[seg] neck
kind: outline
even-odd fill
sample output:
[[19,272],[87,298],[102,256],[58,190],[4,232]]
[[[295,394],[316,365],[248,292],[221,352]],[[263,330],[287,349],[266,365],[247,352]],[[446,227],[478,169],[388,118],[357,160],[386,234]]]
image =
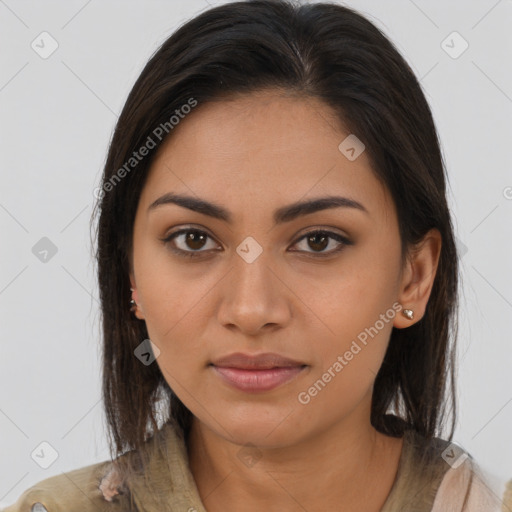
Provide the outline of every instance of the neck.
[[273,510],[342,510],[348,512],[364,510],[370,512],[380,510],[388,495],[395,478],[403,440],[389,437],[378,432],[371,426],[368,415],[353,416],[292,445],[250,449],[231,442],[210,429],[194,417],[188,441],[189,464],[202,500],[208,512],[239,510],[246,512],[260,511],[266,507]]

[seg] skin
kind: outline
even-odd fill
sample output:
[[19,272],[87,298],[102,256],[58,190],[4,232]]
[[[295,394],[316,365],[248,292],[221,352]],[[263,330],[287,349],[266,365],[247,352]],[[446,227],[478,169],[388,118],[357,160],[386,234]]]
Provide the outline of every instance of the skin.
[[[207,511],[305,510],[309,512],[331,510],[378,512],[387,498],[395,478],[403,441],[378,433],[370,423],[371,399],[374,381],[386,351],[392,327],[406,328],[422,318],[431,291],[442,241],[438,230],[430,230],[406,263],[401,266],[398,221],[390,194],[374,175],[365,152],[351,162],[337,148],[349,133],[325,104],[316,99],[297,97],[282,91],[270,90],[198,106],[176,127],[157,155],[140,198],[134,226],[131,281],[139,319],[145,320],[150,338],[161,352],[156,361],[170,386],[194,416],[188,448],[190,467]],[[270,391],[253,395],[230,387],[208,365],[215,359],[236,352],[252,353],[275,352],[307,364],[307,368],[292,380]],[[371,326],[396,302],[414,311],[414,321],[397,313],[307,405],[298,402],[298,394],[308,390],[349,347],[358,334]],[[273,211],[288,204],[328,195],[341,195],[362,203],[368,212],[346,207],[326,209],[274,226]],[[233,224],[170,203],[148,211],[149,204],[167,192],[189,194],[218,204],[232,212]],[[175,255],[161,239],[174,230],[193,227],[211,235],[202,243],[188,243],[182,234],[173,243],[186,252],[204,251],[196,261]],[[345,236],[353,243],[333,254],[339,243],[330,237],[327,247],[302,237],[318,227]],[[263,251],[249,264],[235,250],[250,235]],[[256,463],[244,464],[242,453],[252,454]],[[318,254],[331,252],[323,259]]]

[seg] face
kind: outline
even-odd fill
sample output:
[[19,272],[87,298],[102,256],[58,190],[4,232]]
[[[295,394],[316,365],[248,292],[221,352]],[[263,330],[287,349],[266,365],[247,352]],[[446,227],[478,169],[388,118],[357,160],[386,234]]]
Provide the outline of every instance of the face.
[[[315,99],[291,97],[274,90],[199,106],[178,125],[158,153],[140,198],[134,226],[131,281],[138,307],[137,317],[145,320],[150,338],[160,352],[155,362],[178,397],[202,424],[230,441],[271,447],[291,444],[351,418],[368,419],[372,388],[385,353],[392,327],[399,324],[397,305],[402,275],[398,226],[394,205],[385,187],[375,178],[365,151],[351,160],[337,147],[349,134],[336,121],[328,106]],[[256,370],[222,370],[211,364],[235,352],[251,355],[274,353],[297,362],[299,366],[254,375]],[[218,208],[214,217],[208,209],[162,201],[151,208],[153,202],[170,193],[212,203]],[[289,206],[326,197],[342,197],[337,206],[290,210],[287,215],[281,215]],[[233,384],[226,375],[247,383],[260,383],[249,388]]]

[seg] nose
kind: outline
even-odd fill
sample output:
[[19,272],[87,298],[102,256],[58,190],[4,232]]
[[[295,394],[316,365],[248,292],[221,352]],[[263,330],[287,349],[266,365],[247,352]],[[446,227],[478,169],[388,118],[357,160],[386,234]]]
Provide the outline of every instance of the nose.
[[285,327],[289,323],[292,316],[292,300],[293,294],[285,283],[282,276],[263,251],[255,260],[250,263],[237,255],[232,269],[221,289],[222,297],[221,304],[218,310],[218,319],[221,324],[232,330],[236,329],[247,335],[257,335],[261,332]]

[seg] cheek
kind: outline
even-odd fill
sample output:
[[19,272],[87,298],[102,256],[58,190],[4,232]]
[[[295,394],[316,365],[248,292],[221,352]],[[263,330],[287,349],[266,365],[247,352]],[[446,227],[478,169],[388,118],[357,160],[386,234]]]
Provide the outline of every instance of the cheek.
[[[184,319],[187,315],[208,291],[211,284],[206,274],[198,266],[178,260],[163,243],[157,240],[147,239],[139,244],[139,249],[135,256],[135,270],[137,278],[137,285],[146,323],[153,331],[156,337],[163,341],[164,334]],[[202,273],[206,278],[201,278]]]
[[159,279],[152,288],[148,298],[145,302],[145,320],[150,339],[158,345],[164,359],[170,363],[177,361],[182,365],[187,366],[193,362],[197,365],[201,359],[201,350],[200,343],[204,337],[200,334],[205,331],[208,317],[203,308],[206,303],[204,297],[211,286],[185,283],[174,277],[167,287],[165,279]]
[[315,324],[320,338],[329,339],[342,343],[354,338],[366,328],[373,326],[380,316],[392,307],[397,295],[397,265],[391,260],[385,263],[365,257],[358,251],[328,272],[307,276],[301,275],[292,286],[299,297],[304,297],[304,312]]
[[157,363],[170,371],[177,360],[182,365],[187,365],[187,359],[198,353],[194,348],[194,340],[199,338],[195,334],[194,329],[200,329],[201,317],[196,316],[201,307],[201,297],[207,293],[209,287],[207,283],[201,283],[184,275],[179,266],[171,261],[171,257],[162,250],[152,250],[146,247],[139,251],[135,260],[135,270],[139,299],[149,337],[154,344],[159,348],[160,354],[157,359]]
[[338,313],[331,316],[326,320],[336,335],[325,335],[315,347],[315,351],[318,363],[300,389],[296,397],[297,402],[301,404],[300,408],[313,423],[321,423],[321,418],[343,417],[358,406],[370,393],[386,352],[396,312],[392,307],[378,307],[378,300],[371,304],[366,300],[361,308],[349,301],[338,307]]
[[[300,295],[308,298],[307,304],[313,313],[314,331],[316,329],[314,349],[319,364],[311,378],[312,383],[319,378],[323,381],[328,381],[331,392],[338,393],[343,396],[346,392],[360,394],[367,391],[379,370],[386,351],[396,312],[393,306],[396,296],[396,275],[398,271],[397,261],[394,254],[385,261],[370,256],[376,252],[367,251],[366,255],[359,251],[356,255],[345,259],[338,272],[332,272],[328,278],[302,281]],[[325,393],[324,398],[331,397],[330,393]]]

